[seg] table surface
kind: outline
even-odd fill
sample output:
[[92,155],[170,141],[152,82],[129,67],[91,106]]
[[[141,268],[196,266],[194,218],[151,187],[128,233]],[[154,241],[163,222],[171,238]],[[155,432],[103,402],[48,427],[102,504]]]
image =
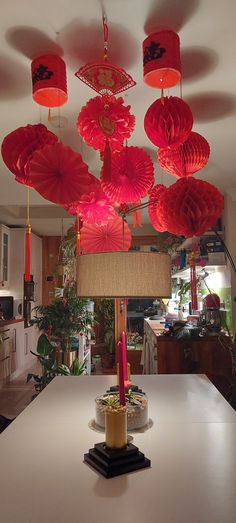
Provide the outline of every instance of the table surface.
[[157,375],[153,376],[137,376],[132,380],[147,392],[149,403],[150,428],[144,432],[132,432],[133,441],[151,461],[151,468],[110,479],[105,479],[83,462],[83,454],[97,442],[104,441],[104,434],[93,428],[94,408],[94,398],[114,383],[114,376],[57,377],[0,436],[0,504],[1,522],[6,523],[77,523],[134,523],[236,523],[236,414],[206,377],[201,375]]

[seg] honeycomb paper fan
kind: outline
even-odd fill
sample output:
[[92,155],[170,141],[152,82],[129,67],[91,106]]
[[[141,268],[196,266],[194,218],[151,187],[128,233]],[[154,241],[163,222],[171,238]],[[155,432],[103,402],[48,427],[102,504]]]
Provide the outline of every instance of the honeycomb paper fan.
[[81,244],[82,248],[85,253],[107,252],[120,251],[128,251],[131,244],[131,233],[128,224],[122,220],[118,215],[113,220],[111,220],[105,225],[100,226],[96,225],[83,225],[81,232]]

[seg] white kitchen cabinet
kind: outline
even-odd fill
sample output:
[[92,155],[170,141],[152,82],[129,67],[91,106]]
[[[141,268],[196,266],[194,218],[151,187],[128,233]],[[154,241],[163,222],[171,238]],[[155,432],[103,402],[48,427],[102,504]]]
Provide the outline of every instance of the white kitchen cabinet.
[[3,225],[0,225],[0,288],[3,289],[8,289],[10,285],[10,230],[7,226]]

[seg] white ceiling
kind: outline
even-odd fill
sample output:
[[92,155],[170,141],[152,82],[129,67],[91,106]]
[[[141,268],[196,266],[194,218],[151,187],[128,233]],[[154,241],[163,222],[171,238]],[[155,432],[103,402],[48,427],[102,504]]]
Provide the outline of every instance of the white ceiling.
[[[152,155],[155,164],[156,182],[167,184],[174,183],[174,178],[162,172],[157,166],[155,149],[144,134],[143,119],[147,108],[158,96],[160,92],[145,85],[142,78],[142,42],[146,35],[163,27],[168,27],[178,32],[180,37],[183,75],[183,97],[191,106],[194,117],[194,130],[203,134],[210,144],[211,152],[209,163],[197,176],[215,184],[225,193],[236,189],[235,172],[236,157],[235,136],[236,114],[236,34],[235,30],[236,8],[235,0],[148,0],[19,0],[0,0],[1,15],[0,54],[0,112],[1,118],[0,141],[10,132],[20,126],[42,122],[47,125],[47,110],[34,103],[31,94],[30,62],[34,57],[45,52],[59,52],[67,64],[68,102],[60,111],[63,128],[59,132],[64,143],[81,152],[92,173],[99,176],[100,164],[98,153],[84,145],[76,130],[75,122],[81,108],[95,93],[76,78],[74,74],[82,64],[101,58],[103,54],[102,9],[107,14],[109,29],[109,58],[127,70],[137,82],[136,86],[123,94],[126,104],[130,104],[136,117],[136,128],[128,144],[142,146]],[[1,160],[0,165],[0,221],[9,224],[24,223],[22,207],[25,203],[25,188],[16,182]],[[35,231],[42,234],[61,234],[61,218],[67,227],[66,214],[54,205],[53,218],[47,210],[53,206],[32,190],[31,194],[32,216],[32,225]],[[170,94],[180,96],[180,90],[179,86],[170,90]],[[52,114],[58,117],[58,109]],[[58,129],[51,129],[58,134]]]

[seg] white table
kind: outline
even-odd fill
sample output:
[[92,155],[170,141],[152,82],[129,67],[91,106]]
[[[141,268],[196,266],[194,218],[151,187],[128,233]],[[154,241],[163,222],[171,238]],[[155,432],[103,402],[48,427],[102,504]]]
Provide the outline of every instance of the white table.
[[133,433],[134,442],[151,460],[153,467],[107,480],[83,463],[83,454],[97,442],[105,440],[103,434],[89,428],[89,421],[94,418],[94,397],[108,388],[115,380],[114,376],[57,377],[31,404],[0,437],[0,520],[5,523],[133,523],[236,523],[236,414],[223,398],[204,376],[184,375],[159,375],[155,376],[137,376],[133,381],[145,390],[149,397],[149,412],[153,427],[143,433]]

